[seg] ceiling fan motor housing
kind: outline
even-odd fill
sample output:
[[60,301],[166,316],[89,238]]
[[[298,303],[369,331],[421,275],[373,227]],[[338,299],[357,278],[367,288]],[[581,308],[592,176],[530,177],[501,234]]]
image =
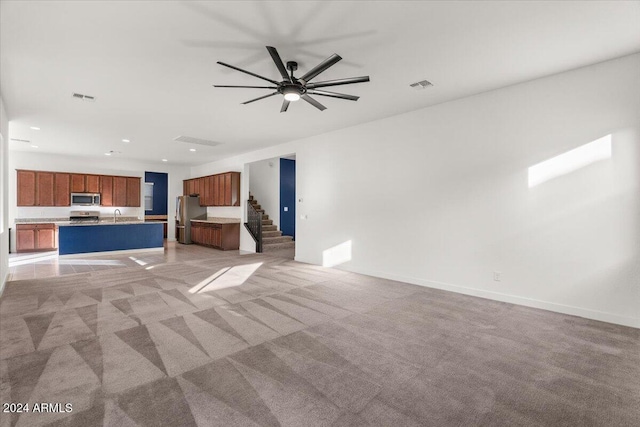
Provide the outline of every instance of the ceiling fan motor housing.
[[278,91],[284,95],[289,94],[297,94],[301,96],[302,95],[306,93],[306,88],[302,85],[299,83],[292,83],[284,82],[278,89]]

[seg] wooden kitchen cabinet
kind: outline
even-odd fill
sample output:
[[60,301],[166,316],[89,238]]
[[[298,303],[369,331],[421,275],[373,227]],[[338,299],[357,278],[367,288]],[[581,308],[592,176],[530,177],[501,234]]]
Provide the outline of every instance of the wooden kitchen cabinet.
[[66,173],[54,173],[54,206],[70,206],[70,174]]
[[17,170],[17,206],[69,206],[70,202],[69,174],[50,172]]
[[36,206],[54,206],[54,173],[48,172],[36,172]]
[[36,171],[17,170],[17,206],[36,206]]
[[200,177],[202,178],[198,178],[199,184],[198,183],[199,188],[199,192],[200,196],[199,197],[201,206],[206,206],[206,188],[207,186],[206,177]]
[[27,252],[46,251],[57,250],[57,228],[55,224],[51,223],[38,223],[34,224],[16,224],[16,246],[17,252]]
[[218,206],[225,206],[225,177],[224,173],[219,175],[218,196]]
[[71,192],[74,193],[81,193],[86,192],[85,189],[85,175],[83,174],[71,174]]
[[206,222],[197,222],[191,221],[191,238],[193,243],[212,247],[223,250],[235,250],[239,249],[240,228],[240,223],[228,223],[223,224]]
[[224,174],[224,197],[223,206],[240,206],[240,172],[229,172]]
[[101,206],[113,206],[113,185],[114,177],[110,176],[100,176],[100,184],[101,202]]
[[113,176],[113,206],[119,207],[123,207],[127,205],[127,177]]
[[200,181],[197,177],[196,179],[193,179],[194,185],[193,183],[194,193],[192,194],[200,195],[201,192],[200,187]]
[[121,176],[116,177],[90,174],[25,170],[17,170],[17,206],[70,206],[70,194],[80,192],[101,193],[101,206],[115,206],[119,207],[130,206],[137,207],[141,206],[140,197],[140,178]]
[[126,199],[126,207],[140,207],[141,204],[140,199],[141,182],[141,178],[137,177],[128,177],[126,186],[127,190]]
[[206,176],[183,181],[183,195],[200,194],[200,206],[240,206],[240,172],[228,172],[226,173]]
[[89,193],[99,193],[100,191],[100,176],[98,175],[86,175],[85,178],[85,191]]

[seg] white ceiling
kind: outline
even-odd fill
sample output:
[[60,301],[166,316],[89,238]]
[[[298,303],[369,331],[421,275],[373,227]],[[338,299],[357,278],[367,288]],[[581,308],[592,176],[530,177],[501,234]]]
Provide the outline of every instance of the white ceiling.
[[[339,2],[233,2],[105,1],[101,2],[55,1],[1,1],[0,6],[0,87],[11,122],[11,138],[31,140],[31,144],[10,142],[10,149],[98,156],[110,150],[122,152],[111,158],[126,158],[196,165],[271,145],[315,135],[630,54],[640,51],[640,2],[504,2],[389,2],[379,1]],[[297,60],[300,75],[334,52],[345,58],[314,81],[369,75],[372,82],[328,89],[361,96],[358,102],[315,97],[329,108],[322,113],[303,101],[291,104],[287,113],[280,113],[280,95],[247,105],[240,103],[269,92],[261,89],[213,89],[212,84],[260,85],[265,82],[215,64],[220,60],[278,80],[278,72],[264,46],[275,45],[284,61]],[[176,143],[172,138],[181,135],[217,141],[225,144],[210,148]],[[427,90],[412,90],[408,84],[424,79],[435,85]],[[73,91],[97,97],[96,103],[84,102],[71,98]]]

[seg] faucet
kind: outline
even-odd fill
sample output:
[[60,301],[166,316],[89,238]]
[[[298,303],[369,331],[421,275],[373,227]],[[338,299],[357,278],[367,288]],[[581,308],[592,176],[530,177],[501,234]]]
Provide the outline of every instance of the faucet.
[[122,215],[120,210],[119,209],[115,209],[114,214],[114,224],[116,221],[116,214],[120,214],[120,216]]

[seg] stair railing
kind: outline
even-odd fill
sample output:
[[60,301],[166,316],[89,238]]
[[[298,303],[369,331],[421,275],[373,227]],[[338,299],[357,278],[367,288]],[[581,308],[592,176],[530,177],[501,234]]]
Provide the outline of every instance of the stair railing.
[[252,205],[251,200],[247,200],[247,221],[245,224],[245,226],[252,236],[256,243],[256,253],[262,253],[262,213],[257,211],[253,204]]

